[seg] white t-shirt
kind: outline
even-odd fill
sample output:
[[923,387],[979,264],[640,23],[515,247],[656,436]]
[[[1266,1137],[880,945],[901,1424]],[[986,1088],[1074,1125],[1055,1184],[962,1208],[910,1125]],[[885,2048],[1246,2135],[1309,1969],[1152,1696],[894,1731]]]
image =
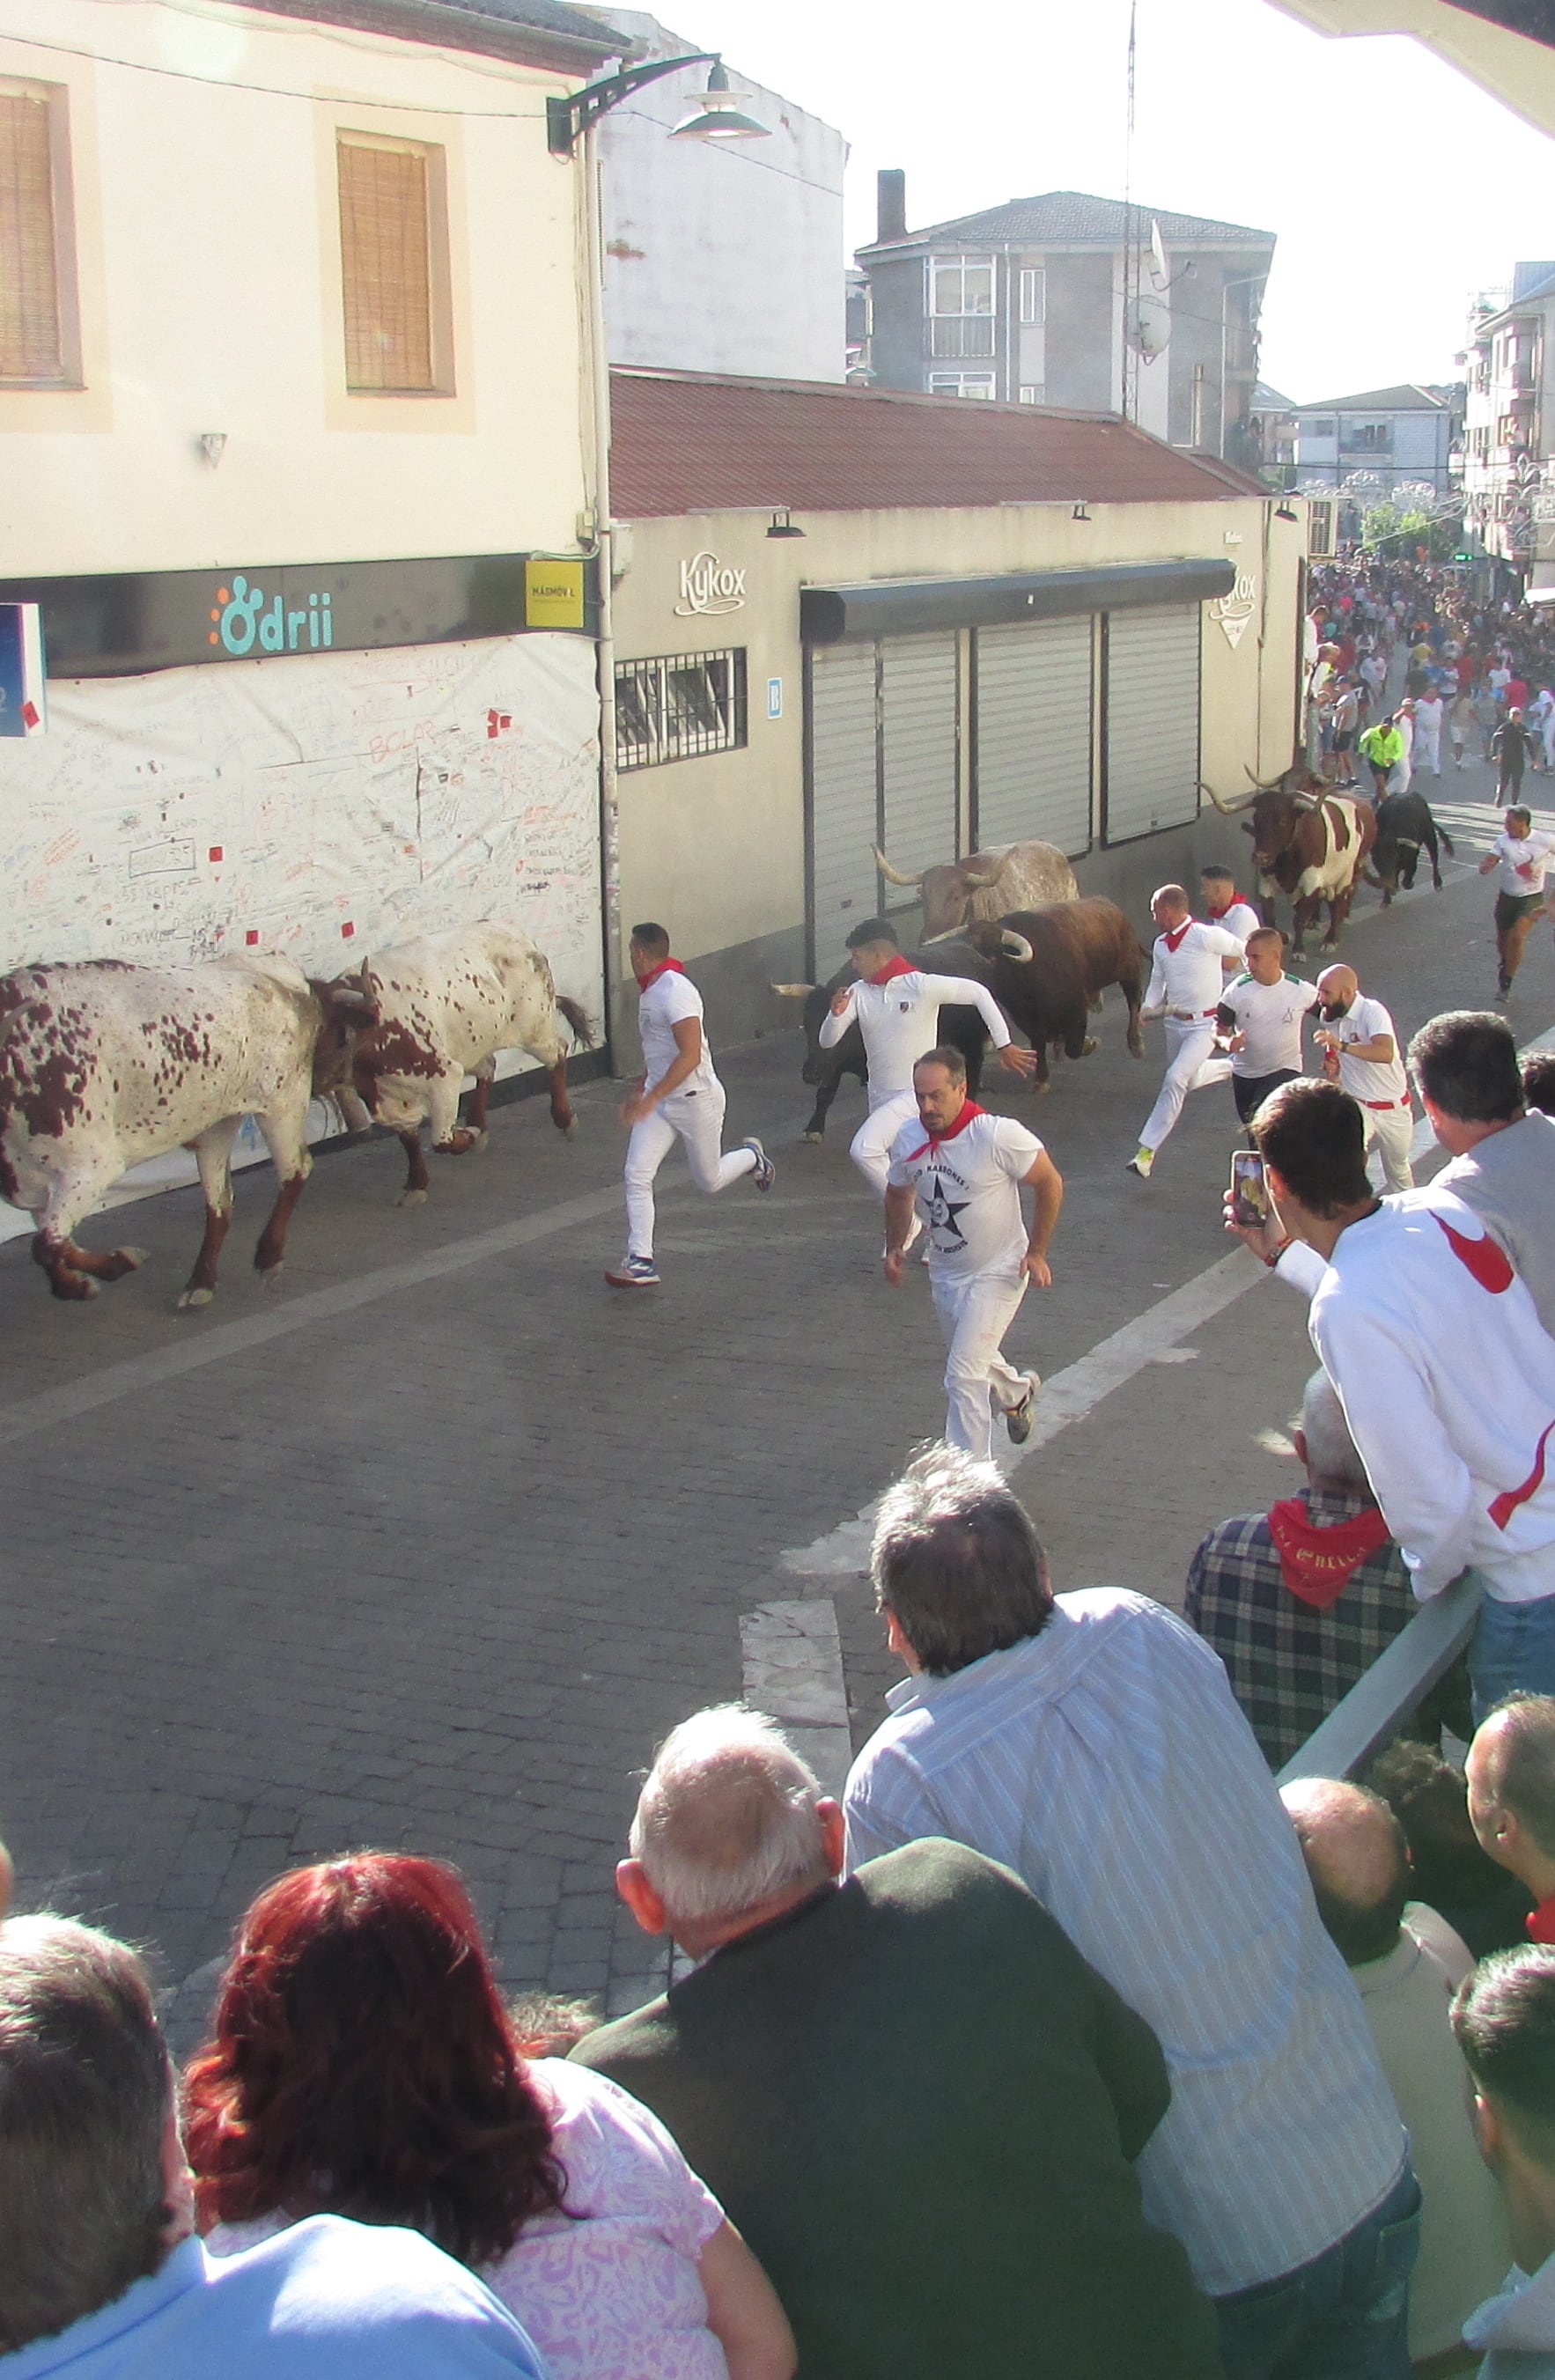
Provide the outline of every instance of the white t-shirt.
[[959,1281],[986,1273],[1017,1275],[1028,1244],[1018,1187],[1043,1151],[1043,1145],[1028,1129],[1009,1117],[979,1111],[958,1133],[937,1142],[917,1116],[905,1123],[893,1145],[890,1181],[894,1187],[913,1189],[929,1234],[930,1271]]
[[[1409,1096],[1407,1077],[1392,1017],[1379,1001],[1359,994],[1346,1014],[1330,1025],[1341,1043],[1341,1087],[1362,1103],[1391,1103],[1408,1106]],[[1347,1055],[1347,1045],[1368,1041],[1380,1035],[1388,1035],[1394,1043],[1394,1057],[1386,1062],[1356,1059]]]
[[1257,908],[1237,894],[1224,912],[1206,921],[1232,934],[1239,941],[1245,942],[1247,936],[1260,928],[1262,922]]
[[1318,1002],[1315,986],[1282,974],[1273,984],[1264,984],[1246,975],[1234,978],[1224,990],[1220,1006],[1233,1017],[1237,1031],[1246,1037],[1246,1048],[1231,1055],[1233,1074],[1254,1080],[1287,1069],[1300,1074],[1303,1069],[1302,1020]]
[[[693,1018],[701,1023],[704,1014],[701,997],[688,978],[673,968],[657,976],[640,994],[638,1021],[647,1087],[652,1088],[675,1062],[680,1053],[674,1031],[674,1023]],[[711,1049],[704,1027],[699,1065],[670,1096],[707,1089],[716,1082]]]
[[1541,892],[1555,853],[1555,838],[1533,829],[1525,838],[1517,839],[1504,832],[1496,838],[1491,847],[1500,863],[1497,877],[1497,890],[1520,898]]
[[1222,959],[1244,959],[1243,939],[1219,926],[1196,921],[1190,923],[1173,949],[1167,934],[1159,936],[1154,944],[1152,971],[1144,1003],[1148,1008],[1187,1011],[1192,1016],[1212,1015],[1220,1002],[1225,978]]
[[892,1099],[912,1091],[914,1065],[939,1042],[939,1011],[944,1005],[977,1006],[997,1048],[1004,1048],[1013,1037],[1001,1009],[986,988],[971,980],[909,968],[882,983],[857,981],[847,988],[850,1002],[840,1015],[828,1013],[820,1030],[820,1046],[832,1048],[856,1020],[863,1033],[869,1070],[869,1093],[871,1111]]

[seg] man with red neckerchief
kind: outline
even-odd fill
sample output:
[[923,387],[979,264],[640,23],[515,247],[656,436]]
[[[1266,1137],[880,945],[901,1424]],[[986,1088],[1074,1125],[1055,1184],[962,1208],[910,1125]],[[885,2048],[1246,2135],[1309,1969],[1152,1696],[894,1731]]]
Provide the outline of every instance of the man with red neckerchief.
[[[916,1113],[893,1144],[886,1197],[885,1277],[892,1287],[901,1288],[915,1204],[928,1231],[930,1285],[949,1352],[944,1378],[948,1404],[945,1438],[978,1460],[992,1461],[992,1415],[997,1408],[1014,1445],[1029,1438],[1039,1375],[1017,1372],[1003,1357],[1000,1345],[1030,1284],[1051,1286],[1047,1253],[1063,1201],[1063,1180],[1039,1138],[1012,1118],[990,1113],[966,1097],[965,1062],[954,1049],[942,1046],[921,1057],[912,1072]],[[1021,1191],[1028,1186],[1034,1195],[1029,1232],[1024,1221]]]
[[682,1141],[694,1181],[705,1193],[713,1194],[748,1174],[759,1191],[770,1190],[776,1172],[760,1141],[749,1136],[737,1150],[723,1154],[721,1144],[726,1096],[715,1073],[704,1029],[702,1000],[682,966],[670,954],[670,937],[662,926],[650,922],[633,927],[628,952],[640,993],[638,1021],[645,1070],[620,1107],[620,1120],[630,1134],[625,1169],[628,1254],[604,1276],[613,1287],[657,1286],[659,1279],[654,1261],[654,1176],[677,1137]]
[[1036,1054],[1014,1046],[1007,1020],[990,991],[975,979],[929,973],[901,955],[894,929],[882,917],[861,921],[846,937],[856,981],[837,990],[819,1034],[822,1048],[833,1048],[856,1021],[867,1054],[869,1114],[851,1143],[850,1155],[877,1195],[884,1196],[891,1149],[903,1126],[916,1115],[912,1071],[917,1061],[939,1041],[939,1011],[945,1005],[973,1006],[979,1010],[1005,1069],[1024,1076],[1036,1073]]
[[1216,1020],[1228,968],[1243,965],[1245,939],[1222,927],[1195,921],[1184,888],[1172,884],[1160,887],[1151,899],[1151,914],[1160,930],[1154,946],[1152,971],[1141,1013],[1145,1016],[1164,1015],[1169,1061],[1160,1094],[1139,1136],[1139,1145],[1128,1169],[1143,1179],[1148,1179],[1158,1151],[1174,1127],[1188,1091],[1228,1077],[1229,1062],[1214,1055]]

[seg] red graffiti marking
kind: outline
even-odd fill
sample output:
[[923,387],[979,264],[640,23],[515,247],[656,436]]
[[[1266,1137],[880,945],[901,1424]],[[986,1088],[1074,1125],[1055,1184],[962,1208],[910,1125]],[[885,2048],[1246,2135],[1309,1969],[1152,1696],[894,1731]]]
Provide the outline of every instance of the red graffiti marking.
[[1439,1214],[1437,1219],[1453,1252],[1480,1286],[1494,1295],[1501,1294],[1510,1287],[1516,1277],[1511,1262],[1496,1242],[1487,1235],[1474,1241],[1456,1231]]

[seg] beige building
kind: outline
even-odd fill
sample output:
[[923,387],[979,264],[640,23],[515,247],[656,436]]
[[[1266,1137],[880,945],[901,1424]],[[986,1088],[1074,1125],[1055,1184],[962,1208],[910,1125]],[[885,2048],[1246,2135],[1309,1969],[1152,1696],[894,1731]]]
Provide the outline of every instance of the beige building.
[[735,1038],[793,1020],[769,997],[768,981],[822,976],[840,965],[848,925],[881,907],[912,915],[913,901],[877,873],[872,844],[905,873],[978,848],[1039,836],[1074,856],[1083,890],[1115,894],[1145,923],[1148,889],[1214,854],[1245,858],[1245,842],[1202,799],[1201,778],[1229,795],[1290,762],[1294,735],[1306,506],[1276,498],[1221,462],[1178,453],[1118,418],[794,383],[618,370],[613,376],[613,502],[622,531],[614,606],[620,882],[624,918],[661,917],[708,994],[714,1038]]

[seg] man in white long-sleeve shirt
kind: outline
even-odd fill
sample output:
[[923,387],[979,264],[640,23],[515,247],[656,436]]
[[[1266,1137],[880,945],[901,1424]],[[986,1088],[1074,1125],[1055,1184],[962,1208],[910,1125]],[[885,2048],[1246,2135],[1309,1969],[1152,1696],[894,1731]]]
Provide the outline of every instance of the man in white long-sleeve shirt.
[[1340,1399],[1382,1512],[1402,1549],[1416,1597],[1427,1600],[1472,1565],[1488,1589],[1469,1658],[1477,1716],[1514,1689],[1555,1693],[1555,1342],[1541,1329],[1531,1296],[1505,1253],[1467,1206],[1436,1185],[1379,1200],[1366,1177],[1364,1124],[1358,1105],[1336,1086],[1303,1079],[1274,1091],[1253,1123],[1274,1213],[1270,1225],[1239,1234],[1292,1284],[1311,1295],[1310,1337]]
[[940,1009],[946,1004],[976,1007],[983,1017],[1002,1065],[1016,1075],[1032,1075],[1038,1063],[1034,1052],[1014,1047],[1005,1015],[987,988],[972,979],[922,971],[902,956],[893,927],[879,917],[862,922],[848,935],[847,945],[857,981],[838,990],[820,1031],[821,1047],[833,1048],[856,1021],[862,1031],[868,1064],[869,1113],[850,1145],[851,1157],[878,1196],[884,1200],[892,1146],[904,1124],[917,1118],[912,1071],[917,1060],[940,1042]]
[[1160,1094],[1139,1136],[1139,1146],[1128,1168],[1142,1179],[1149,1177],[1157,1151],[1172,1130],[1189,1090],[1226,1078],[1228,1065],[1213,1056],[1217,1016],[1228,966],[1242,967],[1244,941],[1223,928],[1194,921],[1186,891],[1174,884],[1160,887],[1151,899],[1152,915],[1160,931],[1154,945],[1152,970],[1142,1013],[1148,1016],[1164,1014],[1168,1063]]

